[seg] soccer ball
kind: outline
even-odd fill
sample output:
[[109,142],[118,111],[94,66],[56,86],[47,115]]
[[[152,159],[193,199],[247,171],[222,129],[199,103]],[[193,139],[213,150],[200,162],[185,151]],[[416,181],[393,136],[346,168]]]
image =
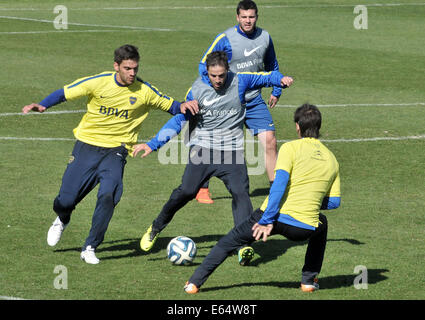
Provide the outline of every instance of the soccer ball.
[[172,239],[169,243],[167,247],[167,257],[173,264],[178,265],[186,265],[191,263],[194,259],[197,251],[195,242],[191,239],[187,237],[183,236],[179,236]]

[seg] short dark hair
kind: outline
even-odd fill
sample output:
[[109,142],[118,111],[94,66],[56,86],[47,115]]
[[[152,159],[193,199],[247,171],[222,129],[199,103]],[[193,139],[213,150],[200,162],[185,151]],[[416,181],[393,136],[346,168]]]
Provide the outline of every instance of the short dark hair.
[[223,66],[227,69],[225,70],[229,70],[228,57],[225,51],[215,51],[208,54],[208,55],[206,59],[206,66],[207,70],[208,70],[210,66],[214,66],[218,65]]
[[320,134],[319,133],[321,126],[321,122],[322,118],[319,109],[314,105],[306,103],[296,109],[294,116],[294,122],[299,124],[301,137],[306,137],[319,138]]
[[124,60],[133,60],[138,62],[140,58],[138,50],[138,48],[132,45],[127,44],[117,48],[114,52],[114,62],[118,63],[119,65]]
[[258,10],[257,6],[255,2],[251,0],[243,0],[241,1],[240,1],[236,9],[237,15],[239,15],[241,9],[242,10],[247,10],[254,9],[255,11],[255,13],[257,16]]

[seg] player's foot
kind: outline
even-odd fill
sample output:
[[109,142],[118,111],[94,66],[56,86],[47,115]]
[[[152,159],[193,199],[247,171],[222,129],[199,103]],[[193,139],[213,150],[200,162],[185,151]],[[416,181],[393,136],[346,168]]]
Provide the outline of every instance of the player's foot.
[[158,237],[159,233],[159,231],[155,230],[152,225],[151,225],[141,239],[140,243],[140,247],[142,250],[147,252],[151,250]]
[[312,284],[305,284],[301,283],[301,287],[300,287],[303,292],[313,292],[317,290],[319,290],[318,278],[315,278]]
[[47,236],[47,242],[49,246],[55,246],[59,241],[64,230],[68,224],[65,224],[57,217],[54,221],[50,228],[49,228]]
[[208,188],[201,188],[196,196],[196,200],[201,203],[207,204],[211,204],[215,202],[211,199],[211,193],[210,193]]
[[97,264],[101,261],[96,257],[95,253],[95,249],[90,246],[87,246],[85,250],[81,252],[80,258],[84,261],[89,264]]
[[252,247],[246,246],[248,247],[241,248],[238,252],[238,256],[239,264],[242,266],[248,265],[253,258],[254,256],[254,250]]
[[184,287],[185,292],[189,294],[195,294],[199,292],[199,290],[196,285],[192,283],[186,282],[185,286]]

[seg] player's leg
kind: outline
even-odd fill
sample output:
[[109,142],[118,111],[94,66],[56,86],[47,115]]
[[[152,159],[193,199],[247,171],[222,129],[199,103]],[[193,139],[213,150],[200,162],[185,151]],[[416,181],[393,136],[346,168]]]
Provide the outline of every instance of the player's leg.
[[271,185],[274,179],[274,170],[276,165],[277,157],[277,140],[275,135],[275,131],[269,130],[265,131],[259,131],[257,136],[264,150],[265,150],[264,155],[265,167],[267,176]]
[[182,182],[180,186],[174,189],[169,199],[165,204],[157,217],[142,237],[140,244],[141,249],[145,251],[151,250],[160,232],[170,223],[177,211],[186,205],[190,201],[195,198],[196,195],[203,183],[211,177],[212,173],[210,164],[210,154],[208,149],[204,149],[196,146],[190,149],[189,154],[189,161],[186,167],[182,178]]
[[91,146],[79,141],[77,141],[74,146],[69,162],[62,178],[62,183],[58,194],[54,201],[53,209],[60,218],[63,223],[68,223],[72,212],[76,206],[97,184],[95,172],[95,168],[97,164],[97,155],[91,150]]
[[[222,164],[214,164],[215,170],[214,175],[221,179],[232,196],[232,209],[234,222],[235,226],[244,221],[251,215],[253,209],[249,193],[249,180],[246,163],[243,155],[243,151],[235,151],[233,152],[227,152],[223,153],[224,156]],[[232,157],[231,161],[226,158],[228,157]]]
[[322,222],[316,230],[311,230],[298,227],[279,222],[276,223],[272,231],[272,235],[276,234],[280,234],[292,241],[303,241],[307,240],[309,241],[305,257],[304,265],[302,269],[301,286],[301,290],[310,292],[319,289],[317,277],[320,272],[323,260],[326,245],[327,231],[327,224],[326,217],[320,213],[319,220]]
[[195,146],[190,149],[190,158],[183,175],[181,185],[173,191],[169,199],[152,225],[160,231],[170,222],[176,212],[194,198],[202,185],[210,178],[213,173],[212,168],[210,164],[211,160],[210,150],[208,149],[197,147]]
[[143,235],[140,241],[140,248],[144,251],[150,251],[154,245],[160,233],[171,221],[178,210],[185,206],[188,202],[194,198],[199,188],[192,192],[188,191],[189,186],[187,177],[191,177],[192,170],[189,169],[187,164],[183,177],[182,182],[180,186],[173,190],[168,201],[164,205],[161,210],[158,216],[154,220]]
[[319,287],[317,283],[317,277],[321,270],[325,252],[327,240],[327,234],[328,226],[326,216],[320,213],[319,216],[319,221],[321,222],[309,239],[309,240],[305,256],[305,261],[304,265],[302,269],[302,287],[303,288],[308,289],[303,291],[313,291],[318,289]]
[[185,287],[186,292],[191,293],[196,293],[214,271],[233,251],[242,246],[247,245],[255,241],[252,235],[252,227],[261,217],[261,211],[256,210],[243,222],[234,228],[226,235],[220,239],[203,261],[198,267],[190,278]]
[[275,134],[275,126],[270,112],[265,102],[261,100],[256,106],[247,107],[246,112],[245,124],[246,126],[254,136],[257,136],[264,151],[264,162],[266,171],[270,184],[274,181],[274,170],[277,158],[277,142]]
[[[218,165],[217,171],[217,177],[221,179],[232,196],[232,210],[235,227],[247,219],[252,213],[253,209],[249,194],[249,179],[245,162],[243,155],[243,152],[231,152],[233,160],[232,164],[226,164],[229,162],[224,159],[224,164]],[[254,256],[254,248],[247,246],[238,247],[238,261],[241,266],[248,265]]]
[[64,230],[70,221],[71,215],[76,206],[97,184],[95,168],[97,164],[97,154],[93,151],[93,147],[77,140],[74,146],[69,162],[62,178],[62,183],[58,194],[53,203],[53,209],[57,215],[57,217],[48,231],[47,241],[50,246],[56,245],[59,241]]
[[[82,253],[88,248],[95,250],[102,242],[115,208],[121,198],[123,191],[123,176],[126,159],[128,153],[125,147],[117,147],[119,148],[108,149],[104,149],[105,154],[97,169],[97,174],[100,185],[97,196],[97,203],[92,218],[92,225],[88,236],[82,249]],[[85,260],[89,263],[94,263],[98,262],[93,253],[93,255],[88,256]]]
[[208,180],[203,183],[203,184],[196,195],[195,199],[200,203],[206,204],[210,204],[214,203],[213,198],[212,200],[211,195],[209,187],[209,180]]

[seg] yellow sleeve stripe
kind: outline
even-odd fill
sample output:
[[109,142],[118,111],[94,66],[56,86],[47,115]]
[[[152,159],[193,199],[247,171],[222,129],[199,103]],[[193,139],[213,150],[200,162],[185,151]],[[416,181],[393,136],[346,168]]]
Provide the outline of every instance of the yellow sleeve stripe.
[[187,91],[185,95],[185,102],[187,99],[187,97],[192,88],[191,86]]
[[252,74],[256,75],[254,74],[259,75],[269,75],[271,74],[271,70],[270,72],[238,72],[238,74]]
[[201,61],[203,63],[205,63],[207,58],[208,54],[210,54],[220,39],[221,39],[226,36],[224,33],[220,33],[222,34],[218,35],[214,41],[208,49],[204,55]]

